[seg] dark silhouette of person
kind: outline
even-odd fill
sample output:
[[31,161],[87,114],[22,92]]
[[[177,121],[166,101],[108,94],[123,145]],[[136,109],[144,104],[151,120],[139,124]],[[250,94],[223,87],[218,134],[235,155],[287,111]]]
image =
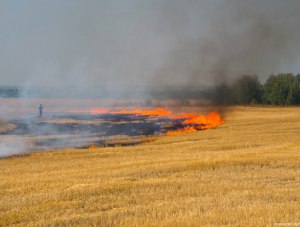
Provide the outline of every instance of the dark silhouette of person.
[[43,109],[44,107],[41,103],[38,108],[39,110],[39,117],[42,117],[43,113]]

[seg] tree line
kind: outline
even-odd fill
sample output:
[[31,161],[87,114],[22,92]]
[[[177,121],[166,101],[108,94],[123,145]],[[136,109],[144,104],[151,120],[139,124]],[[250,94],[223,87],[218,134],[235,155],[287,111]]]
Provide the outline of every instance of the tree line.
[[14,87],[1,87],[0,85],[0,98],[18,98],[19,96],[19,92],[18,88]]
[[217,86],[213,96],[214,100],[217,104],[260,104],[283,105],[300,105],[300,74],[285,73],[287,74],[271,74],[263,85],[256,75],[244,75],[239,78],[229,85],[227,84],[222,84]]
[[[230,105],[267,104],[274,105],[300,105],[300,74],[284,73],[286,74],[271,74],[268,78],[265,83],[261,83],[256,75],[244,75],[235,80],[233,83],[229,84],[224,83],[214,88],[210,88],[206,90],[199,90],[196,86],[195,89],[185,87],[180,89],[176,88],[158,88],[151,93],[150,94],[152,98],[162,99],[169,98],[175,98],[184,100],[193,99],[203,99],[213,100],[217,105],[221,104]],[[28,97],[65,97],[65,92],[71,90],[64,87],[55,89],[36,88],[25,90],[21,87],[10,87],[0,86],[0,98],[16,98],[20,97],[20,94],[26,92]],[[108,97],[103,94],[95,94],[91,97],[95,98],[99,96],[99,98]],[[99,89],[95,88],[93,90],[97,91]],[[124,98],[129,95],[124,94]],[[89,97],[86,93],[85,97]]]

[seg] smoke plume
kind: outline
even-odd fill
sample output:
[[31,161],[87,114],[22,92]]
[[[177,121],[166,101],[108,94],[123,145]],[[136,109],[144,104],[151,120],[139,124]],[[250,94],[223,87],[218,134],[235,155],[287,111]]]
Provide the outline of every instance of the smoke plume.
[[[86,2],[78,0],[70,1],[40,1],[33,0],[21,3],[17,1],[2,1],[0,9],[0,50],[0,83],[4,85],[49,86],[85,86],[98,85],[108,93],[114,94],[139,87],[137,95],[152,86],[206,86],[244,74],[258,74],[263,81],[271,73],[285,71],[298,71],[300,33],[298,27],[300,23],[300,2],[296,0],[251,0],[247,1],[233,0],[216,1],[194,0],[181,1],[177,0],[149,1],[128,0],[124,1],[90,1]],[[74,93],[85,92],[75,88]]]
[[27,140],[19,137],[12,137],[9,139],[5,139],[1,138],[0,145],[0,158],[1,158],[14,155],[26,154],[32,146],[31,145]]
[[[58,0],[44,1],[36,0],[20,1],[0,1],[0,86],[22,86],[21,98],[37,97],[41,98],[56,97],[80,98],[80,97],[97,99],[105,97],[121,98],[126,96],[131,98],[148,97],[163,90],[170,91],[195,90],[228,82],[244,74],[256,74],[263,82],[271,73],[290,72],[299,72],[300,32],[300,0],[250,0],[246,1],[238,0],[151,0],[147,1],[133,0],[94,0],[84,1],[80,0],[64,1]],[[6,141],[0,141],[0,156],[23,152],[23,141],[11,143]],[[12,115],[8,103],[0,101],[0,119],[10,120]],[[18,111],[27,110],[30,105],[25,103],[17,106]]]

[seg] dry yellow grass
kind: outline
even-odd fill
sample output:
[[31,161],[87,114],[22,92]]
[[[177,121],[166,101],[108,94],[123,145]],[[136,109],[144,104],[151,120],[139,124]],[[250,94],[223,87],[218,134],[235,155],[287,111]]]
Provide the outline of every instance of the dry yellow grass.
[[133,147],[119,147],[84,150],[65,150],[53,152],[35,153],[27,156],[4,159],[0,160],[0,225],[30,226],[45,225],[63,226],[68,225],[91,226],[261,226],[282,226],[287,225],[300,226],[300,108],[250,107],[235,107],[227,114],[225,124],[215,129],[169,137],[163,137],[154,142]]

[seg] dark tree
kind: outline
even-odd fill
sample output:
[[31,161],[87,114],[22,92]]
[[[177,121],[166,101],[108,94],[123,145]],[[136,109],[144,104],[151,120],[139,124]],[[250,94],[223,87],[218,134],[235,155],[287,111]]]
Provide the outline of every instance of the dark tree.
[[234,104],[232,94],[232,88],[228,85],[224,83],[220,84],[221,85],[216,86],[212,93],[210,97],[214,98],[213,99],[214,104],[219,105],[223,105]]
[[233,91],[234,102],[238,104],[242,104],[261,103],[262,101],[262,97],[263,87],[259,81],[257,76],[255,75],[245,75],[241,77],[233,84],[232,93]]

